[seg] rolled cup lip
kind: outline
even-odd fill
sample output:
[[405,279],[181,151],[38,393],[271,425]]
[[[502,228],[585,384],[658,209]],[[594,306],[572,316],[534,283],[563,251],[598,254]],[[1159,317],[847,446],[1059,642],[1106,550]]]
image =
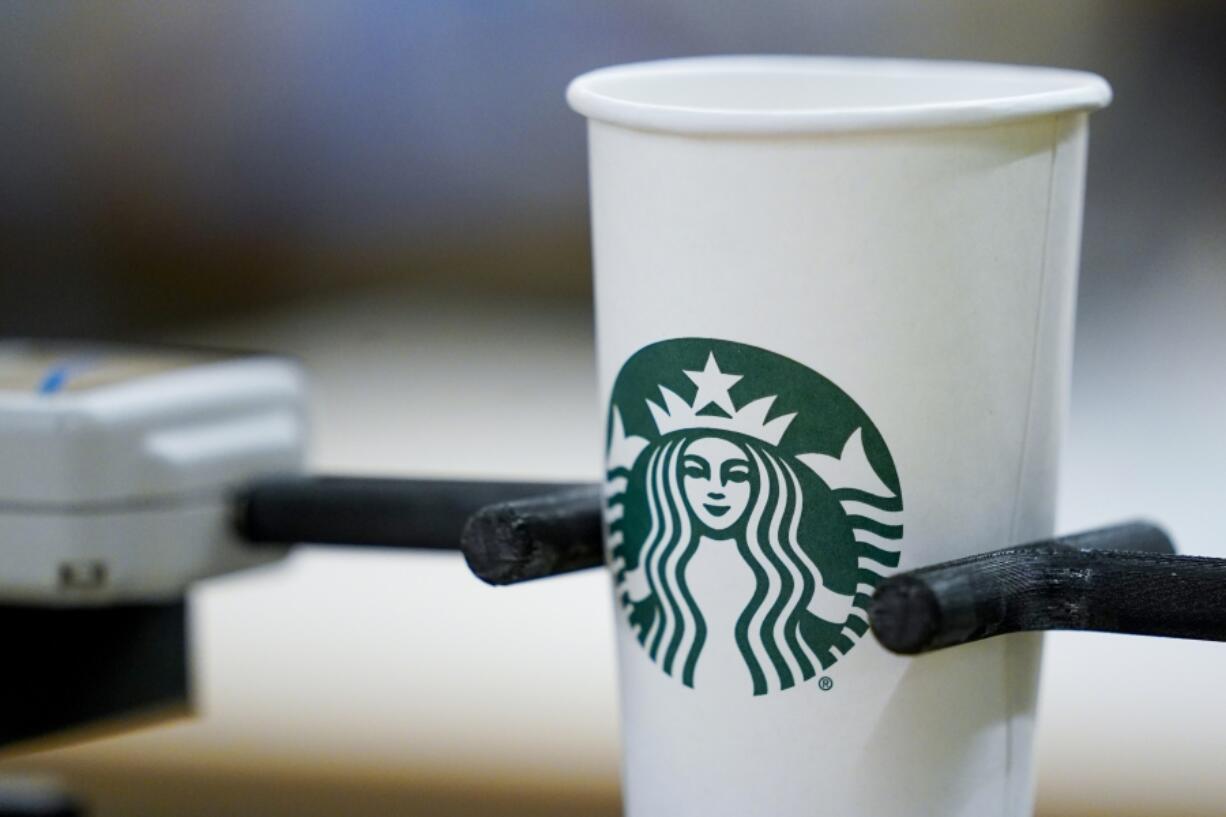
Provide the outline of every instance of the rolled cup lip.
[[[617,65],[584,73],[570,83],[565,94],[570,107],[587,118],[633,129],[697,135],[786,135],[974,127],[1073,112],[1089,112],[1106,106],[1112,99],[1111,87],[1102,77],[1089,72],[1053,68],[972,62],[849,57],[738,55],[670,59]],[[931,79],[934,90],[931,101],[853,105],[794,105],[766,108],[650,102],[627,92],[625,81],[706,74],[747,77],[767,75],[891,79],[912,83]],[[934,91],[939,83],[971,79],[989,87],[961,98],[942,98]]]

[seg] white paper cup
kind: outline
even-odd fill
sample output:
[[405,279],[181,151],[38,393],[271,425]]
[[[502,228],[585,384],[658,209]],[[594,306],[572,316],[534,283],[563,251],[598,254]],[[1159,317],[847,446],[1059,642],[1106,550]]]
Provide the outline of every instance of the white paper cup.
[[1108,84],[1094,75],[1058,70],[969,64],[791,57],[717,57],[630,65],[586,73],[567,90],[571,106],[588,117],[601,398],[608,411],[608,538],[617,606],[626,812],[631,816],[985,817],[1030,814],[1032,728],[1041,641],[1035,636],[1000,638],[914,659],[888,655],[866,632],[864,608],[878,576],[1051,534],[1060,428],[1066,399],[1089,112],[1109,102]]

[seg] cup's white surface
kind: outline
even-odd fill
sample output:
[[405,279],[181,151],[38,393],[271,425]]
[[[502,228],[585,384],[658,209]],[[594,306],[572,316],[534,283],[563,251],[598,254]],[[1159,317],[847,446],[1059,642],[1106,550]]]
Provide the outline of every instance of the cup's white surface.
[[[964,64],[801,58],[737,58],[668,61],[608,69],[580,77],[567,92],[573,107],[588,116],[601,403],[608,407],[617,373],[643,347],[672,338],[715,338],[769,350],[828,378],[864,410],[889,447],[903,499],[902,570],[1051,533],[1058,447],[1069,367],[1088,111],[1108,103],[1109,91],[1101,78],[1073,72]],[[803,683],[757,695],[716,683],[686,685],[652,661],[619,605],[618,632],[626,808],[630,816],[771,814],[882,817],[1023,815],[1030,813],[1031,743],[1040,643],[1033,635],[997,639],[913,660],[889,656],[868,637]],[[706,678],[736,673],[735,656],[704,647]],[[775,411],[821,412],[822,406],[778,406]],[[725,363],[722,371],[754,377]]]

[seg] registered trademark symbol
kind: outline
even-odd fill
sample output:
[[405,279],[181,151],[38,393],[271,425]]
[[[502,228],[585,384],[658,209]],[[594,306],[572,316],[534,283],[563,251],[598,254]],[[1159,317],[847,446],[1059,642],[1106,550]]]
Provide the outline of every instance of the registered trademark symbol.
[[828,691],[832,689],[834,684],[832,679],[828,676],[824,676],[819,679],[818,684],[819,689],[823,691]]

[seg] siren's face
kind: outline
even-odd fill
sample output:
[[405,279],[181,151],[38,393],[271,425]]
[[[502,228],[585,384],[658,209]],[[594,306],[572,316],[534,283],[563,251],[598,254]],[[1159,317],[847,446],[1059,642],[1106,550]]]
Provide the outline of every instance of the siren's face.
[[682,482],[687,503],[699,522],[714,531],[723,531],[733,526],[744,515],[752,492],[750,464],[745,451],[730,441],[717,437],[701,437],[688,444],[682,455]]

